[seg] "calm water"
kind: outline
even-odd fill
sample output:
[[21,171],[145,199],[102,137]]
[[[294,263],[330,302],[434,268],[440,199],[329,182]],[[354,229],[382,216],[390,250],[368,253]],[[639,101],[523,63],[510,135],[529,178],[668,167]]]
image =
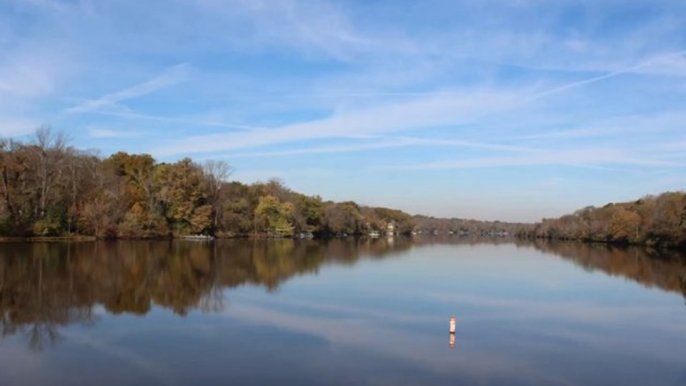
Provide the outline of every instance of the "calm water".
[[[686,385],[686,267],[677,256],[653,256],[644,250],[623,250],[576,244],[475,243],[457,239],[385,240],[288,241],[138,242],[64,244],[0,244],[0,385],[435,385]],[[453,314],[459,319],[452,346],[448,332],[448,319]]]

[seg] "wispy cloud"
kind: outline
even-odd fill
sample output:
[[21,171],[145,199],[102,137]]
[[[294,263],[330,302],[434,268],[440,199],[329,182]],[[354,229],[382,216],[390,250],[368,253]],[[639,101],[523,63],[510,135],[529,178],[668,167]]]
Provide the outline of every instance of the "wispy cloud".
[[533,134],[526,134],[498,137],[498,140],[521,142],[530,142],[530,140],[556,140],[587,139],[603,137],[613,139],[629,136],[628,138],[642,136],[652,137],[655,133],[664,135],[681,133],[686,127],[686,111],[666,109],[655,113],[639,114],[635,113],[597,120],[588,120],[581,125],[584,127],[576,127],[544,131],[533,127]]
[[547,132],[539,132],[534,134],[515,136],[500,138],[502,140],[527,140],[550,139],[568,139],[585,138],[612,135],[627,130],[627,128],[621,127],[616,127],[612,128],[586,128],[562,130],[558,130]]
[[410,146],[411,142],[399,140],[393,140],[389,141],[381,141],[370,143],[364,143],[349,145],[309,147],[276,151],[253,152],[239,153],[233,153],[223,156],[230,159],[244,157],[275,157],[301,155],[312,154],[327,154],[338,153],[357,152],[399,147]]
[[219,127],[243,130],[256,130],[263,129],[263,127],[230,123],[202,118],[163,116],[154,115],[131,112],[99,111],[94,111],[95,114],[116,116],[121,117],[165,122],[185,124],[195,126],[202,126]]
[[[483,174],[515,167],[534,174],[542,171],[535,165],[574,165],[598,172],[579,171],[579,183],[598,186],[602,172],[660,170],[679,171],[679,146],[662,147],[666,142],[683,142],[686,63],[686,7],[680,0],[592,1],[555,0],[437,2],[428,8],[408,1],[340,3],[328,0],[67,1],[9,0],[0,15],[0,93],[1,135],[22,135],[41,123],[76,133],[74,145],[91,148],[93,139],[119,139],[115,145],[165,158],[221,156],[234,161],[238,176],[271,171],[275,176],[307,168],[312,157],[326,173],[317,173],[316,193],[325,196],[340,193],[342,180],[332,178],[344,163],[348,174],[361,173],[345,183],[352,200],[356,198],[355,184],[369,175],[369,165],[386,165],[423,170],[456,170],[489,167]],[[381,189],[395,181],[382,176],[369,182]],[[130,128],[141,129],[150,134],[135,138]],[[638,191],[638,183],[625,176],[624,183]],[[161,15],[152,23],[136,15]],[[413,202],[427,193],[418,189]],[[483,180],[484,187],[498,182]]]
[[94,139],[130,139],[143,137],[144,133],[140,131],[129,131],[115,130],[103,128],[90,128],[88,131],[89,136]]
[[31,133],[41,126],[41,123],[33,120],[13,118],[4,118],[0,117],[0,136],[5,137],[12,137],[24,135]]
[[48,95],[55,91],[56,86],[59,82],[58,78],[69,71],[70,64],[64,56],[53,47],[46,47],[40,46],[35,48],[23,47],[17,50],[13,50],[12,54],[0,57],[0,101],[9,98],[34,98]]
[[503,145],[471,141],[465,141],[450,139],[432,139],[408,137],[399,137],[371,136],[358,139],[365,142],[346,145],[332,146],[306,147],[277,151],[235,153],[228,154],[224,157],[232,159],[239,157],[272,157],[317,154],[345,153],[352,152],[370,151],[389,148],[412,147],[452,147],[514,152],[529,152],[535,150],[531,148]]
[[[249,134],[234,134],[201,136],[189,138],[180,146],[171,143],[163,148],[154,149],[154,153],[167,156],[180,153],[216,151],[236,149],[303,140],[329,138],[351,138],[421,128],[427,129],[438,126],[466,124],[493,112],[511,109],[573,89],[585,86],[625,74],[654,62],[660,58],[679,56],[684,52],[676,52],[647,60],[637,65],[603,75],[569,83],[531,94],[525,90],[517,92],[449,92],[417,93],[418,97],[413,100],[396,102],[369,109],[361,109],[342,113],[326,119],[284,126]],[[430,140],[419,141],[415,140],[414,144],[431,144]],[[457,145],[470,146],[467,142],[460,143],[452,142]],[[545,133],[539,136],[549,136],[562,135]],[[389,146],[402,146],[397,143]],[[500,150],[507,150],[504,145]],[[582,134],[576,130],[576,135]]]
[[532,96],[531,99],[537,99],[545,97],[572,89],[603,81],[618,76],[636,72],[642,69],[652,67],[658,67],[660,63],[672,63],[676,60],[684,60],[685,51],[670,52],[672,53],[663,54],[650,58],[632,66],[628,67],[602,75],[563,85],[538,93]]
[[618,149],[606,148],[588,148],[582,149],[547,151],[539,151],[520,156],[494,157],[482,157],[463,159],[454,159],[405,165],[380,166],[376,169],[385,170],[431,170],[509,167],[552,165],[561,165],[594,168],[613,165],[659,167],[684,168],[686,164],[633,154]]
[[[250,43],[250,48],[244,45],[246,49],[259,50],[265,47],[280,46],[289,48],[307,56],[318,57],[326,57],[346,62],[356,60],[361,55],[376,55],[390,51],[412,53],[417,47],[409,40],[382,36],[378,34],[371,34],[356,26],[339,4],[327,1],[297,0],[278,0],[274,1],[260,0],[247,2],[241,1],[220,2],[204,0],[196,3],[203,12],[211,12],[226,21],[243,27],[243,44]],[[240,45],[240,41],[231,42]]]
[[122,90],[105,95],[96,99],[88,100],[77,105],[66,109],[64,112],[68,114],[84,113],[112,106],[124,101],[140,97],[181,82],[187,79],[188,75],[188,65],[184,64],[180,64],[166,69],[159,75],[147,81]]
[[236,133],[199,136],[187,138],[182,141],[169,141],[161,147],[152,149],[153,153],[166,156],[177,154],[229,150],[302,140],[332,138],[355,138],[420,128],[429,128],[437,126],[463,124],[487,112],[502,109],[517,102],[518,96],[514,94],[473,92],[462,95],[444,98],[440,97],[423,98],[416,100],[387,104],[379,107],[342,113],[326,119],[287,125],[267,130],[249,133]]

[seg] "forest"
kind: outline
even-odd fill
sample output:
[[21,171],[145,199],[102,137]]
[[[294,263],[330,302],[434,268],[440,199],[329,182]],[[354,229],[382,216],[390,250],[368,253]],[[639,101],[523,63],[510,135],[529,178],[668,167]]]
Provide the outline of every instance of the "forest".
[[186,158],[174,163],[159,163],[149,154],[130,154],[119,152],[103,158],[96,153],[75,149],[64,134],[55,133],[48,128],[40,128],[27,143],[9,139],[0,140],[0,236],[21,237],[157,238],[190,235],[209,235],[220,237],[257,236],[261,237],[326,236],[360,235],[375,232],[385,234],[391,225],[394,234],[407,234],[414,231],[434,232],[451,226],[478,233],[503,231],[502,223],[489,223],[470,220],[443,220],[411,215],[395,209],[364,206],[351,201],[343,202],[324,201],[321,197],[294,192],[278,180],[249,184],[229,180],[233,168],[224,161],[208,161],[200,164]]
[[582,241],[632,245],[642,245],[650,247],[661,247],[686,249],[686,192],[667,192],[656,196],[646,196],[634,202],[618,203],[611,203],[599,208],[593,207],[587,207],[568,215],[553,219],[543,219],[540,223],[529,225],[521,226],[516,233],[518,237]]
[[393,234],[515,235],[526,238],[545,238],[685,248],[686,244],[686,194],[678,191],[645,197],[635,202],[607,205],[601,208],[588,207],[557,219],[543,219],[539,224],[527,224],[412,215],[396,209],[365,206],[352,201],[335,202],[293,191],[277,179],[250,184],[230,180],[232,169],[227,162],[210,160],[200,164],[186,158],[173,163],[158,162],[150,155],[119,152],[103,158],[94,152],[73,148],[64,134],[41,128],[26,142],[9,139],[0,140],[0,237],[13,237],[165,238],[192,235],[211,235],[217,237],[320,237],[366,235],[373,233],[385,234],[391,225]]
[[55,134],[48,128],[37,130],[34,139],[26,143],[7,139],[0,142],[0,236],[93,236],[99,238],[151,238],[190,235],[208,235],[223,236],[256,235],[289,236],[304,232],[320,234],[356,234],[386,227],[392,221],[400,233],[413,228],[411,215],[390,209],[362,207],[352,202],[336,203],[323,201],[320,197],[303,195],[292,191],[276,180],[248,185],[228,180],[233,169],[224,161],[208,161],[200,165],[187,158],[174,163],[158,163],[148,154],[115,153],[106,158],[71,147],[63,134]]

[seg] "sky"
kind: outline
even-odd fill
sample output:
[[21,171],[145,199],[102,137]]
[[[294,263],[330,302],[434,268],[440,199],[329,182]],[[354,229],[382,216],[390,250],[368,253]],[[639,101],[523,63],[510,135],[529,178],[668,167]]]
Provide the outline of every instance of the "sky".
[[685,189],[686,173],[686,3],[682,0],[363,0],[1,0],[0,5],[0,136],[29,140],[36,128],[45,125],[69,135],[73,147],[98,150],[103,157],[117,151],[150,153],[162,163],[190,157],[199,162],[211,159],[227,161],[235,169],[231,178],[246,183],[277,178],[296,191],[338,201],[353,200],[362,204],[398,208],[414,214],[509,221],[535,221],[568,213],[586,206],[634,200],[648,194]]

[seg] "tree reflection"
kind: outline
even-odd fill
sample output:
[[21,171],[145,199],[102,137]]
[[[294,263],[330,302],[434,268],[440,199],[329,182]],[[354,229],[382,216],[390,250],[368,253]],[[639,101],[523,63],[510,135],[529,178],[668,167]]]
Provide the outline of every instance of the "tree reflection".
[[193,310],[216,312],[227,308],[223,289],[249,284],[262,286],[273,292],[284,282],[295,275],[316,274],[322,264],[353,264],[361,258],[382,258],[410,249],[411,242],[404,239],[391,245],[385,240],[361,240],[297,241],[288,239],[267,241],[223,240],[210,243],[161,241],[157,242],[108,242],[64,244],[0,244],[0,336],[24,334],[31,349],[38,352],[58,341],[60,327],[76,323],[88,324],[96,322],[94,307],[101,304],[108,313],[145,315],[154,305],[170,309],[182,316]]
[[[156,242],[104,242],[65,244],[0,244],[0,336],[23,335],[31,350],[40,351],[59,341],[59,329],[74,324],[92,324],[97,322],[96,305],[110,313],[144,315],[154,307],[163,307],[183,316],[192,311],[217,312],[229,307],[225,289],[246,285],[262,286],[269,291],[276,291],[282,283],[297,275],[316,275],[322,266],[328,264],[353,265],[361,259],[380,259],[399,255],[413,247],[445,243],[474,245],[482,243],[512,243],[511,239],[482,239],[466,237],[425,237],[413,239],[397,238],[391,241],[386,239],[276,240],[220,240],[213,242],[160,241]],[[570,260],[587,270],[601,270],[611,275],[629,278],[643,284],[686,295],[686,265],[680,256],[635,248],[621,249],[605,245],[576,243],[556,243],[539,240],[532,244],[535,248]],[[522,247],[531,245],[519,242]]]
[[556,242],[541,240],[537,240],[532,244],[539,250],[557,255],[569,260],[589,271],[600,270],[614,276],[621,276],[635,281],[647,287],[656,287],[666,291],[680,293],[686,298],[686,260],[684,256],[674,251],[659,250],[631,247],[616,247],[605,244],[570,242]]
[[[49,344],[54,344],[58,338],[57,327],[75,323],[90,323],[94,321],[92,309],[80,295],[81,288],[75,275],[70,245],[66,250],[65,258],[60,258],[46,245],[35,244],[29,249],[22,247],[23,253],[13,253],[9,255],[3,251],[0,261],[0,303],[1,315],[0,334],[3,336],[20,333],[25,335],[31,350],[39,351]],[[34,258],[26,255],[42,255],[46,258]]]

